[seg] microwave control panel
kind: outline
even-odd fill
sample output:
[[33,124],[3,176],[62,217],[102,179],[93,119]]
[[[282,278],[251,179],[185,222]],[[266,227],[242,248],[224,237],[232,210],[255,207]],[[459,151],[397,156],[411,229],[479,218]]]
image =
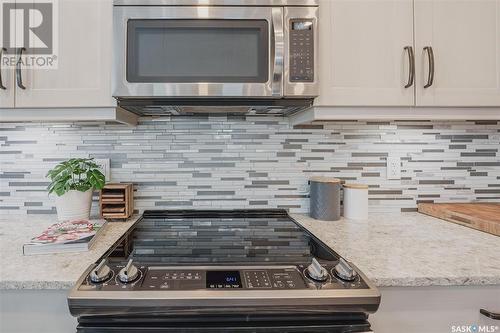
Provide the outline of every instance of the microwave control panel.
[[290,54],[289,60],[290,76],[290,82],[314,82],[314,39],[313,20],[295,19],[290,20],[289,44]]

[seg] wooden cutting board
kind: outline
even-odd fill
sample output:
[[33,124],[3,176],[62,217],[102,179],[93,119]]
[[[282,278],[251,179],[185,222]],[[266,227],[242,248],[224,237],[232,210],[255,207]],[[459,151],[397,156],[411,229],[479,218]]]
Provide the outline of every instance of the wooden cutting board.
[[500,203],[422,203],[418,205],[418,212],[428,215],[475,229],[495,235],[500,237]]

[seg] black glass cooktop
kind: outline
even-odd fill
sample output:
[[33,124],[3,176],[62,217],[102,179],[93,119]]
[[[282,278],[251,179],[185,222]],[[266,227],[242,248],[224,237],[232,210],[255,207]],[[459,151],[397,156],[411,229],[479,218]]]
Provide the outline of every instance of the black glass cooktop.
[[325,260],[338,260],[338,255],[290,218],[285,210],[163,210],[161,211],[145,211],[142,220],[138,222],[129,237],[129,247],[125,254],[125,258],[132,259],[137,263],[148,264],[188,265],[197,264],[272,264],[288,264],[309,263],[313,257]]

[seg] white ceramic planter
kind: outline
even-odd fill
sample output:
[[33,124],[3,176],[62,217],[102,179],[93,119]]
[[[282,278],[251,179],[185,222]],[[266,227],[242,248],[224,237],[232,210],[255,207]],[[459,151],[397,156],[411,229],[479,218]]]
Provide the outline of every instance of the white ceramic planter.
[[61,196],[56,196],[56,207],[58,219],[60,221],[83,219],[89,219],[92,201],[92,195],[93,191],[91,189],[85,192],[82,192],[74,190],[71,190]]

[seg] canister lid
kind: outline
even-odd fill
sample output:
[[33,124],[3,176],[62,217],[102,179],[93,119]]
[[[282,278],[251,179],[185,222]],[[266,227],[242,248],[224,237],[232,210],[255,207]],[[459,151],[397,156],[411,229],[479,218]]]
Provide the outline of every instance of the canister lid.
[[344,184],[343,186],[344,188],[359,189],[368,189],[368,185],[360,184]]
[[325,183],[340,183],[341,181],[341,180],[337,178],[326,177],[316,176],[318,177],[314,177],[310,178],[310,181],[314,182]]

